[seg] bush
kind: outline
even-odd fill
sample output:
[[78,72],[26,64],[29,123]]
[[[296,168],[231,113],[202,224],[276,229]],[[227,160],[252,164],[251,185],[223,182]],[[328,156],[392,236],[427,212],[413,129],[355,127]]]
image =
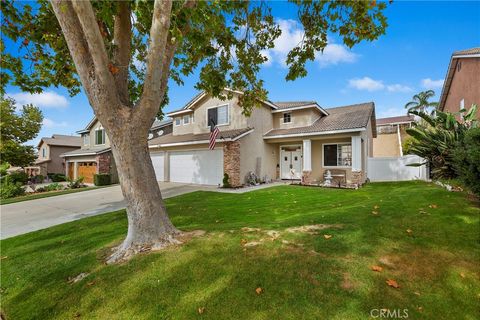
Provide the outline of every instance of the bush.
[[0,184],[0,198],[3,199],[15,197],[20,196],[25,194],[25,190],[20,182],[14,182],[12,181],[10,176],[4,176]]
[[44,191],[51,191],[62,190],[63,188],[63,186],[61,184],[57,183],[54,183],[47,185],[43,187]]
[[226,188],[231,188],[231,185],[229,179],[229,175],[226,173],[224,173],[223,183],[223,187]]
[[109,174],[95,174],[94,177],[94,185],[99,186],[110,185],[111,183],[111,175]]
[[0,166],[0,176],[4,176],[7,175],[7,171],[10,167],[10,164],[8,163],[1,163]]
[[82,176],[78,178],[73,180],[71,179],[67,179],[68,183],[67,187],[71,189],[81,188],[85,186],[83,184],[84,176],[83,178]]
[[13,183],[20,183],[23,185],[27,183],[28,179],[28,175],[23,171],[17,171],[10,173],[9,177]]
[[43,183],[43,182],[45,178],[43,175],[37,175],[33,177],[34,182],[37,183]]
[[454,167],[459,179],[475,194],[480,195],[480,128],[474,128],[467,131],[462,142],[460,142],[455,149],[454,154]]
[[48,174],[48,175],[53,182],[61,182],[66,181],[66,176],[63,174],[58,173],[54,173],[52,174]]

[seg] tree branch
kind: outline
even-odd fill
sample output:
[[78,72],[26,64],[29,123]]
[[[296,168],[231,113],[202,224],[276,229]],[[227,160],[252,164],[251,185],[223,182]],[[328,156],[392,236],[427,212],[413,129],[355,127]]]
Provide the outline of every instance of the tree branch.
[[[121,107],[116,86],[112,85],[115,82],[113,76],[109,69],[110,63],[105,47],[103,39],[99,29],[95,15],[90,1],[73,1],[72,6],[77,16],[81,26],[94,66],[94,78],[95,86],[92,87],[96,90],[95,96],[97,99],[93,106],[97,112],[97,117],[101,117],[101,114],[107,114],[110,121],[114,115]],[[110,110],[115,111],[111,114]]]
[[131,55],[131,39],[132,35],[130,15],[131,11],[130,3],[126,1],[120,1],[118,5],[119,6],[117,15],[115,16],[114,27],[114,43],[115,47],[113,57],[113,65],[118,68],[118,73],[114,74],[115,81],[120,99],[124,105],[130,105],[130,102],[128,88],[129,66]]
[[142,96],[139,102],[138,108],[136,108],[136,112],[141,114],[140,116],[145,119],[153,119],[159,107],[163,97],[164,92],[162,92],[160,84],[162,80],[164,72],[163,67],[166,63],[167,39],[168,39],[172,4],[172,0],[155,0],[154,9],[150,34],[150,39],[149,48],[147,56],[147,67]]

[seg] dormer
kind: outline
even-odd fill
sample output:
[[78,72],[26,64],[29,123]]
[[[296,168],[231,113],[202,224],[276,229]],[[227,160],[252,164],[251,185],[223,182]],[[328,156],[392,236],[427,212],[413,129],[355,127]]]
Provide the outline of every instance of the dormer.
[[286,129],[309,126],[322,117],[326,116],[329,114],[314,101],[292,101],[288,102],[272,102],[279,108],[272,110],[273,118],[273,125],[274,129]]

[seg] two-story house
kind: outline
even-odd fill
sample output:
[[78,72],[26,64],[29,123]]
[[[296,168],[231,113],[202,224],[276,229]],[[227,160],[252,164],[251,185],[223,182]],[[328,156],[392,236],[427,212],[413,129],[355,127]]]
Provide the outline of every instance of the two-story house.
[[[439,103],[438,109],[445,112],[456,113],[463,108],[470,109],[472,104],[480,105],[480,47],[454,52],[450,60]],[[477,119],[480,119],[480,109],[477,109]]]
[[[77,131],[81,136],[81,145],[80,149],[63,153],[62,155],[65,165],[65,172],[66,176],[72,179],[76,179],[83,176],[85,183],[93,183],[93,178],[94,174],[104,173],[111,174],[111,182],[114,183],[118,182],[118,176],[113,156],[111,151],[109,138],[100,122],[94,117],[83,130]],[[161,121],[155,121],[150,130],[149,139],[161,136],[161,135],[171,133],[172,119]]]
[[[181,109],[168,113],[173,120],[173,133],[149,140],[149,145],[157,179],[163,181],[216,185],[221,184],[226,173],[232,186],[239,186],[245,183],[245,177],[252,171],[262,180],[285,179],[301,179],[305,182],[322,181],[326,170],[336,170],[345,172],[347,183],[361,184],[366,180],[367,158],[372,156],[373,148],[372,138],[376,136],[375,109],[373,102],[325,109],[313,101],[275,102],[261,101],[261,107],[255,108],[250,117],[244,116],[238,102],[241,92],[233,91],[233,98],[229,100],[214,98],[205,93],[201,93],[195,97]],[[220,131],[215,149],[208,150],[211,121],[217,124]]]
[[77,150],[81,147],[81,140],[80,136],[74,136],[55,134],[50,137],[43,137],[37,145],[38,153],[34,166],[26,168],[28,175],[36,175],[40,174],[45,176],[51,173],[64,173],[65,170],[63,160],[61,156],[64,153]]

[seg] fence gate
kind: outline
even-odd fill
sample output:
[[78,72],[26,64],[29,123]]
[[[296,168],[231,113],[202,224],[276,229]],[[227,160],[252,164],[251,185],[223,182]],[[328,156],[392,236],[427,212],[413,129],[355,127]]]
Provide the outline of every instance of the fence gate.
[[427,169],[425,165],[418,167],[407,166],[407,164],[416,163],[423,163],[425,160],[415,155],[408,155],[401,157],[384,157],[368,158],[368,166],[367,175],[370,181],[404,181],[421,179],[419,180],[428,180]]

